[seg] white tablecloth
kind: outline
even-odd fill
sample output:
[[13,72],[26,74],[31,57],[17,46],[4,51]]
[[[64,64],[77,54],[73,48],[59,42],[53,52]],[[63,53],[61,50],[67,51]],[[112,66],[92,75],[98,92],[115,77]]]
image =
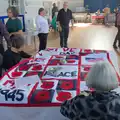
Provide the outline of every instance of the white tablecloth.
[[[17,107],[19,108],[7,107],[0,107],[0,119],[3,120],[68,120],[60,114],[60,107],[38,107],[34,108],[36,107],[25,108],[23,107],[21,108]],[[117,71],[119,71],[118,63],[116,53],[114,52],[110,52],[110,56],[111,60],[113,63]]]

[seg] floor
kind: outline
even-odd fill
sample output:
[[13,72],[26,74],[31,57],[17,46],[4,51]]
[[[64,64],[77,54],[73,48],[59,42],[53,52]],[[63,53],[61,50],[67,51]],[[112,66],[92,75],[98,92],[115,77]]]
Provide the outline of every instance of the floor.
[[[70,33],[68,42],[68,46],[72,48],[89,48],[93,49],[110,50],[114,50],[112,46],[113,44],[113,42],[117,33],[117,29],[113,26],[106,27],[102,25],[95,25],[80,23],[76,23],[78,24],[75,24],[74,28],[70,30]],[[59,34],[54,32],[50,32],[48,39],[48,42],[47,47],[60,47],[59,42]],[[34,46],[30,46],[27,50],[30,54],[31,53],[35,54],[35,51]],[[119,59],[120,54],[118,50],[118,58],[120,62],[120,57]],[[38,41],[36,38],[36,44],[38,49]]]

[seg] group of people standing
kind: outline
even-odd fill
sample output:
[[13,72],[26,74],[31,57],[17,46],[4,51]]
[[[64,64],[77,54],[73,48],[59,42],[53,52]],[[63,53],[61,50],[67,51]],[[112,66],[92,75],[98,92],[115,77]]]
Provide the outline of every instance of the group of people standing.
[[[58,12],[58,14],[56,18],[57,23],[58,27],[58,30],[60,34],[60,46],[63,47],[67,48],[68,47],[67,43],[69,34],[69,24],[71,20],[73,26],[73,21],[72,12],[69,8],[68,10],[68,2],[64,2],[63,7],[64,8],[58,11],[58,9],[54,3],[53,7],[54,5],[52,12],[52,17],[54,18],[56,12]],[[36,18],[36,23],[38,34],[38,35],[40,42],[39,50],[44,50],[46,48],[47,44],[47,39],[49,31],[49,25],[46,18],[45,17],[45,12],[44,8],[40,8],[38,14],[38,16]]]
[[[18,18],[19,13],[16,7],[9,7],[7,10],[9,20],[8,18],[8,20],[6,24],[6,25],[1,22],[3,21],[0,21],[0,76],[2,76],[2,68],[6,69],[5,70],[9,69],[13,66],[20,62],[21,59],[24,58],[28,58],[32,56],[30,55],[29,55],[23,51],[24,41],[23,33],[22,28],[22,24],[20,20]],[[4,51],[3,38],[4,37],[7,43],[7,49],[8,50]]]

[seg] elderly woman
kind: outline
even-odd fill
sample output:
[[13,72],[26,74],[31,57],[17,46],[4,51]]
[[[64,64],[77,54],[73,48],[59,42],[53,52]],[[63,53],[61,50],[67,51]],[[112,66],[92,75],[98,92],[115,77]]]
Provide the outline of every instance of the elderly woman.
[[7,10],[8,16],[9,18],[6,24],[8,32],[11,34],[9,35],[23,34],[22,29],[22,24],[20,20],[18,18],[19,13],[16,7],[9,7]]
[[120,95],[119,95],[114,91],[113,90],[117,88],[118,88],[119,84],[117,76],[115,71],[111,64],[107,62],[98,62],[92,67],[90,72],[88,74],[86,81],[86,83],[89,88],[93,88],[95,90],[92,92],[86,92],[83,94],[77,96],[71,100],[64,102],[61,107],[61,112],[64,116],[69,118],[71,120],[120,120]]

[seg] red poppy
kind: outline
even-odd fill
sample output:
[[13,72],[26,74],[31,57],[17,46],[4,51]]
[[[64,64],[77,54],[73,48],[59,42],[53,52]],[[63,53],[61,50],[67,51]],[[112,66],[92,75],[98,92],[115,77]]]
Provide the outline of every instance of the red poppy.
[[95,53],[105,53],[107,51],[101,50],[95,50]]
[[71,97],[72,99],[72,97],[71,93],[67,92],[59,92],[57,98],[56,99],[61,102],[63,102],[70,99]]
[[61,62],[60,61],[60,60],[52,60],[51,63],[52,65],[56,65]]
[[57,56],[55,57],[59,59],[60,58],[64,58],[61,56]]
[[84,50],[85,53],[92,53],[92,50],[88,49]]
[[50,92],[48,91],[44,91],[46,90],[37,92],[37,95],[36,93],[35,98],[36,102],[44,102],[49,100],[50,98]]
[[84,79],[87,77],[88,73],[85,73],[84,75]]
[[67,60],[68,63],[75,63],[75,60]]
[[65,90],[69,90],[73,89],[74,86],[73,81],[62,81],[60,85],[60,88]]
[[25,75],[28,76],[38,75],[38,72],[30,72]]
[[42,65],[36,65],[38,66],[33,66],[32,70],[35,70],[33,71],[37,70],[41,70],[42,69]]
[[26,71],[32,66],[28,65],[24,65],[20,67],[19,70],[22,71]]
[[84,67],[84,71],[89,71],[91,67]]
[[22,72],[12,72],[12,77],[20,77],[22,74]]
[[54,82],[43,82],[41,86],[42,88],[46,89],[50,89],[54,87]]
[[78,59],[78,56],[76,55],[69,55],[71,56],[67,56],[67,58],[72,59]]

